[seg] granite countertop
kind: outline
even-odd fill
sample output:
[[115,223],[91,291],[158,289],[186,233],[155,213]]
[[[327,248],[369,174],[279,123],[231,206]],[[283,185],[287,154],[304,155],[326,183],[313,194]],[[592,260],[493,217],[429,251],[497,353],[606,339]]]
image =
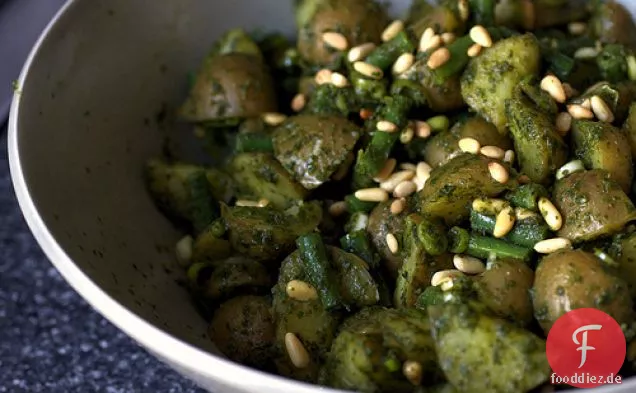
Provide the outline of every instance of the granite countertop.
[[0,392],[45,392],[49,393],[94,392],[121,393],[138,392],[203,393],[203,391],[155,359],[97,313],[65,282],[43,254],[25,223],[16,201],[10,179],[6,146],[6,129],[0,126]]

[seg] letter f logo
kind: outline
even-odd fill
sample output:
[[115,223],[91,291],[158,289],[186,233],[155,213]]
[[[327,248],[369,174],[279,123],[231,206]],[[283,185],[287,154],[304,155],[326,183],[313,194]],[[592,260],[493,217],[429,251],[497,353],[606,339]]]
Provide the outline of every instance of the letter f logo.
[[[577,351],[581,351],[581,362],[578,368],[580,369],[585,364],[586,360],[587,351],[597,349],[594,347],[587,345],[588,341],[588,331],[593,330],[601,330],[603,325],[585,325],[575,330],[572,336],[572,341],[576,344],[581,346],[577,348]],[[577,338],[578,334],[582,332],[582,339],[580,343]]]

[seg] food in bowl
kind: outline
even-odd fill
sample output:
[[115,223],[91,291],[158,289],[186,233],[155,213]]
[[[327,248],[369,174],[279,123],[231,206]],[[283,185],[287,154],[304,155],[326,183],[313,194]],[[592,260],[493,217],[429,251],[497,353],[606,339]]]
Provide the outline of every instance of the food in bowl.
[[[597,308],[611,315],[623,328],[627,343],[635,339],[633,297],[636,293],[636,234],[632,163],[636,147],[636,26],[625,9],[615,2],[447,0],[433,4],[415,0],[405,19],[390,21],[384,7],[372,0],[296,0],[298,35],[295,44],[280,35],[231,30],[220,38],[192,79],[189,95],[178,112],[204,144],[214,143],[216,165],[178,161],[168,156],[147,162],[147,186],[161,210],[188,234],[176,244],[177,259],[187,271],[189,291],[210,323],[209,336],[229,359],[291,378],[341,389],[371,392],[527,392],[548,383],[551,372],[545,353],[545,338],[556,320],[573,308]],[[622,376],[633,374],[636,348],[631,344]],[[220,145],[228,157],[218,155]]]

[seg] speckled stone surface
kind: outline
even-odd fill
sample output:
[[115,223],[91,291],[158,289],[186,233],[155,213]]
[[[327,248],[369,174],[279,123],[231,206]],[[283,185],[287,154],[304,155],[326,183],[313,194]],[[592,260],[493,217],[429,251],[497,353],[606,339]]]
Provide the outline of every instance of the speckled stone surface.
[[14,196],[8,168],[6,145],[6,129],[0,126],[0,392],[45,392],[49,393],[92,392],[121,393],[138,392],[203,393],[203,391],[159,362],[89,307],[65,282],[42,253],[25,224]]

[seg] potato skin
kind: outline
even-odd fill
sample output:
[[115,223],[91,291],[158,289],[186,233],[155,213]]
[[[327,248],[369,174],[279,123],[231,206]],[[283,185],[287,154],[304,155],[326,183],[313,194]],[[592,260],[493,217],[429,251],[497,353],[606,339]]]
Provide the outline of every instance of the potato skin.
[[631,322],[633,318],[633,305],[627,284],[620,278],[609,271],[596,256],[581,250],[568,250],[554,253],[543,258],[536,269],[532,293],[535,317],[547,335],[554,322],[568,311],[579,308],[596,308],[607,313],[615,319],[619,324]]
[[367,227],[367,231],[373,244],[380,255],[388,272],[393,276],[395,276],[402,263],[402,257],[401,253],[394,255],[389,249],[386,242],[386,237],[388,233],[399,234],[403,233],[405,226],[405,221],[408,214],[407,209],[398,215],[391,214],[390,209],[391,201],[380,203],[374,208],[369,216],[369,221]]
[[221,352],[229,358],[234,361],[256,367],[265,367],[271,359],[275,335],[274,319],[271,313],[271,305],[268,298],[256,296],[240,296],[232,299],[222,304],[215,313],[209,328],[209,335]]

